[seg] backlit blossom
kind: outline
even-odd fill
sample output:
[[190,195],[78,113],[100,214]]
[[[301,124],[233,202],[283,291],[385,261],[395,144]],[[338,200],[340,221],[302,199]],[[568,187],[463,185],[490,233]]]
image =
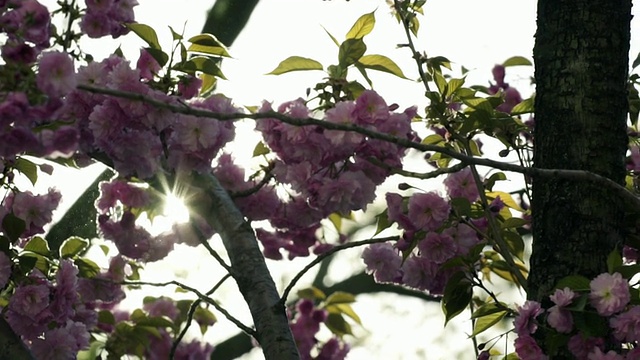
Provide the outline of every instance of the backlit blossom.
[[398,252],[393,247],[390,243],[376,243],[369,246],[362,252],[362,258],[366,266],[366,270],[369,274],[373,273],[375,279],[379,282],[392,282],[399,274],[399,270],[402,263],[402,259]]
[[409,200],[408,209],[408,217],[412,222],[416,229],[420,229],[428,231],[432,231],[438,229],[444,222],[448,218],[450,210],[450,205],[441,196],[434,192],[427,193],[419,193],[413,194]]
[[599,275],[590,282],[590,292],[589,297],[591,305],[597,310],[600,315],[605,316],[609,316],[614,314],[623,310],[630,300],[629,284],[622,276],[620,273],[608,274],[610,273],[604,273]]
[[457,246],[451,237],[445,234],[440,234],[433,232],[429,232],[425,238],[418,243],[418,247],[422,256],[425,257],[438,264],[442,264],[455,256],[457,250]]
[[467,167],[460,171],[448,175],[444,182],[444,184],[447,189],[448,195],[452,198],[464,198],[472,202],[476,201],[479,197],[478,188],[473,178],[471,168]]
[[52,51],[43,53],[39,63],[39,70],[37,76],[37,85],[44,93],[51,97],[60,97],[65,95],[75,89],[77,83],[73,61],[67,53]]

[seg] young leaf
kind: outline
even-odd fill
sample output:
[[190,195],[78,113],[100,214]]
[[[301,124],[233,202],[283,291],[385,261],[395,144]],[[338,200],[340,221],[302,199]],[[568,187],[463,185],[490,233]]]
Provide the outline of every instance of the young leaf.
[[524,57],[520,56],[515,56],[508,59],[503,62],[502,66],[506,67],[513,66],[529,66],[533,65],[531,61]]
[[257,143],[253,151],[253,157],[255,157],[268,154],[270,153],[270,149],[261,141]]
[[37,167],[35,163],[22,157],[20,157],[15,161],[14,168],[26,176],[33,185],[37,184],[36,183],[38,178]]
[[499,191],[494,191],[490,192],[487,192],[486,195],[489,200],[492,200],[499,196],[506,206],[520,212],[524,212],[524,210],[515,202],[510,194],[505,192]]
[[361,64],[363,67],[392,74],[396,76],[404,79],[408,79],[403,73],[397,64],[387,57],[383,55],[365,55],[359,58],[357,63]]
[[390,227],[392,224],[388,218],[388,211],[386,208],[384,211],[376,216],[377,222],[377,227],[376,231],[374,235],[377,235],[384,230]]
[[201,53],[214,56],[231,57],[225,47],[209,46],[197,44],[191,44],[187,49],[187,51]]
[[325,322],[325,325],[335,334],[340,337],[348,334],[351,335],[352,333],[351,326],[345,320],[342,315],[333,313],[329,313]]
[[266,75],[278,75],[293,71],[321,70],[323,69],[322,64],[315,60],[298,56],[292,56],[282,61],[274,70],[273,70]]
[[89,242],[88,241],[79,237],[70,237],[62,243],[59,252],[61,258],[69,258],[74,256],[80,253],[89,246]]
[[178,70],[190,73],[197,71],[217,77],[221,78],[226,80],[226,78],[214,60],[210,58],[202,56],[192,58],[183,64],[173,67]]
[[325,302],[327,305],[334,304],[351,303],[355,302],[355,296],[352,294],[344,292],[338,291],[332,294],[327,298]]
[[504,310],[502,310],[497,312],[485,315],[480,317],[476,320],[472,334],[468,337],[474,337],[488,329],[497,323],[504,318],[507,313],[508,312]]
[[340,233],[341,229],[342,221],[342,216],[338,213],[333,213],[329,215],[329,219],[339,233]]
[[346,35],[346,39],[361,39],[372,31],[374,27],[375,23],[375,19],[374,12],[362,15],[354,24],[351,28]]
[[37,254],[44,256],[50,256],[50,250],[48,244],[46,240],[40,237],[34,237],[25,245],[24,250],[26,251],[30,251]]
[[[225,45],[221,42],[213,35],[208,33],[206,34],[201,34],[191,37],[188,41],[196,48],[207,49],[216,53],[211,55],[214,55],[227,57],[231,57]],[[203,52],[198,50],[191,50],[191,46],[188,50]]]
[[165,65],[168,61],[169,60],[169,56],[161,50],[160,49],[150,48],[145,48],[145,52],[146,50],[158,63],[161,67]]
[[161,46],[159,44],[158,38],[156,33],[154,29],[147,25],[138,23],[129,23],[124,25],[132,31],[148,44],[151,47],[155,49],[161,50]]
[[607,269],[609,273],[613,273],[615,269],[621,266],[622,266],[623,262],[622,257],[619,250],[616,248],[608,255],[607,262]]
[[442,300],[442,308],[445,315],[445,325],[453,318],[462,312],[469,304],[472,298],[472,284],[465,278],[465,274],[461,272],[456,272],[450,279],[446,286]]
[[297,296],[300,298],[314,300],[322,300],[326,298],[326,295],[320,290],[314,287],[309,287],[311,288],[302,289],[297,292]]
[[340,46],[340,44],[336,38],[330,33],[329,32],[326,28],[323,27],[323,28],[328,35],[335,44],[336,46]]
[[9,214],[5,215],[2,221],[2,226],[5,236],[9,238],[12,242],[16,241],[25,230],[26,228],[26,224],[24,220],[17,217],[12,213],[7,213]]
[[343,314],[348,316],[356,322],[356,323],[361,324],[361,320],[359,316],[355,313],[350,305],[346,304],[333,304],[328,306],[327,305],[326,310],[330,313],[334,313]]
[[562,278],[556,285],[555,288],[559,289],[563,289],[567,287],[575,291],[586,291],[590,290],[590,280],[584,276],[576,275],[573,275]]
[[170,31],[172,35],[172,38],[174,41],[178,40],[182,40],[183,38],[183,36],[175,31],[174,30],[170,25],[169,27]]
[[347,39],[340,45],[338,58],[339,60],[339,65],[344,68],[348,67],[356,62],[363,56],[366,51],[366,46],[362,39]]
[[514,106],[511,111],[511,115],[519,115],[523,114],[532,113],[534,112],[534,103],[535,99],[536,98],[533,97],[526,99]]

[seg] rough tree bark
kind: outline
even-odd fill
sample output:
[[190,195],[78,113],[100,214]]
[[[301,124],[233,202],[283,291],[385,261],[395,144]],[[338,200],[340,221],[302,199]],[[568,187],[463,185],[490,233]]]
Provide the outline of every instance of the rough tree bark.
[[[536,39],[534,50],[536,91],[535,108],[535,143],[534,166],[540,168],[574,169],[587,170],[607,177],[620,184],[624,184],[625,168],[624,160],[627,147],[626,122],[628,108],[627,89],[631,10],[631,0],[539,0]],[[548,296],[558,280],[572,274],[580,274],[590,278],[606,271],[606,257],[615,248],[621,248],[624,239],[622,222],[624,211],[621,202],[606,189],[593,184],[535,176],[533,180],[533,248],[528,298],[539,301]]]

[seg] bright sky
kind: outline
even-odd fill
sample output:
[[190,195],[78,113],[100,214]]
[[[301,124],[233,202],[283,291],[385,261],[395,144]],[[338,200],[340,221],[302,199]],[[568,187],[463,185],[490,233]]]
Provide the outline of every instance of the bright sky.
[[[396,49],[396,44],[405,42],[403,30],[390,15],[387,4],[381,0],[303,0],[261,0],[248,25],[230,49],[233,59],[225,60],[222,69],[229,81],[220,81],[219,90],[241,105],[255,105],[266,99],[278,103],[305,95],[305,89],[322,80],[323,72],[292,73],[279,76],[264,76],[291,54],[316,59],[326,66],[337,61],[337,48],[323,30],[322,25],[340,41],[356,19],[361,15],[375,10],[377,23],[373,32],[365,38],[369,54],[384,54],[398,63],[409,78],[418,76],[407,49]],[[416,46],[431,56],[441,55],[472,70],[468,77],[469,84],[487,84],[492,66],[516,54],[531,58],[535,28],[535,0],[429,0],[424,8],[425,16],[421,18],[421,30]],[[443,319],[439,306],[426,306],[422,301],[391,296],[374,297],[362,295],[354,307],[363,319],[364,327],[355,329],[362,338],[349,340],[356,346],[348,359],[451,359],[453,354],[463,353],[459,359],[473,359],[472,344],[462,333],[471,331],[466,313],[442,331]],[[185,35],[189,37],[200,32],[208,9],[214,1],[176,0],[139,0],[140,4],[136,9],[136,21],[153,26],[160,36],[161,44],[168,49],[171,44],[168,24],[178,31],[186,25]],[[414,105],[424,108],[425,102],[421,85],[386,74],[371,74],[375,89],[390,103],[396,102],[402,107]],[[172,255],[171,262],[183,282],[202,284],[204,289],[220,278],[222,272],[209,260],[193,261],[194,249],[181,249]],[[94,43],[95,59],[101,59],[121,44],[126,56],[136,62],[139,48],[145,44],[133,34],[106,44],[103,40]],[[271,263],[278,286],[286,283],[292,269],[299,269],[310,260],[305,259],[284,264]],[[248,321],[242,299],[227,292],[216,298],[242,319]],[[342,255],[344,267],[333,275],[339,279],[362,266],[356,251]],[[237,331],[235,327],[222,321],[209,331],[207,338],[216,342]],[[507,75],[509,80],[525,84],[533,69],[519,69]],[[164,266],[151,265],[148,270],[159,278],[169,279],[173,274]],[[633,41],[631,60],[635,58],[640,46]],[[74,188],[83,188],[77,183],[68,183],[69,175],[65,175],[66,183]],[[260,352],[254,352],[249,358],[262,359]],[[632,34],[638,31],[638,22],[634,21]],[[252,148],[255,143],[247,141],[246,147]],[[54,0],[42,1],[52,5]]]

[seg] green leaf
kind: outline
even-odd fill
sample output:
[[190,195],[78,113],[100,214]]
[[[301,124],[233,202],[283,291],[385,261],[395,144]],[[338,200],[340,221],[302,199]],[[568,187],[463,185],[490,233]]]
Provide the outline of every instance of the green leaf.
[[471,204],[469,200],[465,198],[461,197],[457,197],[459,198],[452,198],[451,201],[452,208],[453,208],[458,216],[463,217],[467,217],[471,216]]
[[314,300],[322,300],[326,298],[326,296],[322,291],[317,288],[313,287],[309,287],[309,288],[302,289],[298,291],[297,292],[297,296],[300,298]]
[[620,252],[617,248],[610,252],[610,253],[607,258],[607,268],[609,273],[612,274],[616,268],[622,266],[623,262],[623,260]]
[[520,56],[515,56],[508,59],[503,62],[502,66],[506,67],[513,66],[531,66],[533,65],[531,61],[524,57]]
[[338,213],[333,213],[329,215],[329,219],[339,233],[340,233],[341,229],[342,221],[342,216]]
[[463,78],[455,78],[450,80],[447,87],[447,91],[445,95],[447,97],[453,94],[459,89],[461,88],[465,81],[465,79]]
[[154,29],[147,25],[138,23],[129,23],[124,25],[132,31],[148,44],[151,47],[155,49],[161,50],[161,46],[159,44],[158,38],[156,33]]
[[441,135],[437,134],[432,134],[430,135],[429,135],[421,141],[422,144],[431,145],[437,145],[445,140]]
[[388,218],[388,211],[386,208],[384,211],[376,216],[377,224],[376,232],[375,232],[374,236],[377,235],[384,230],[390,227],[392,224]]
[[205,97],[212,92],[215,88],[217,82],[217,78],[214,76],[206,73],[202,73],[200,76],[201,81],[202,79],[202,84],[200,92],[200,96]]
[[339,65],[344,68],[355,63],[363,56],[366,51],[366,46],[362,39],[347,39],[340,45],[338,58],[339,60]]
[[359,64],[366,68],[378,71],[390,73],[391,74],[404,79],[408,79],[403,73],[397,64],[387,57],[383,55],[363,55],[358,61]]
[[293,71],[321,70],[323,69],[322,64],[315,60],[298,56],[292,56],[282,61],[274,70],[266,74],[269,75],[278,75]]
[[222,47],[208,46],[196,44],[191,44],[187,49],[188,52],[192,52],[210,55],[215,56],[227,57],[231,57],[226,49]]
[[193,317],[200,326],[200,331],[203,336],[211,325],[217,321],[215,314],[208,309],[201,306],[198,306],[195,310],[194,317]]
[[526,220],[521,218],[511,217],[513,218],[506,219],[501,225],[502,229],[513,228],[519,228],[521,227],[529,224],[529,221]]
[[324,301],[327,305],[334,304],[351,303],[355,302],[355,296],[352,294],[344,292],[338,291],[333,293]]
[[492,106],[490,101],[485,98],[481,98],[477,97],[479,98],[466,98],[462,99],[463,103],[475,110],[481,110],[490,114],[492,112],[493,112],[494,107]]
[[435,82],[439,92],[441,94],[444,96],[447,90],[447,84],[446,80],[440,71],[436,71],[434,74],[434,82]]
[[159,49],[149,48],[145,48],[145,52],[146,50],[158,63],[161,67],[165,65],[169,60],[169,56],[161,50]]
[[445,317],[445,325],[453,318],[462,312],[469,304],[472,298],[472,285],[466,278],[465,274],[462,272],[456,272],[449,280],[445,288],[442,300],[442,307]]
[[198,56],[190,59],[186,62],[182,64],[178,64],[174,69],[175,69],[189,73],[194,73],[195,71],[199,71],[206,74],[221,78],[226,80],[226,78],[217,64],[216,61],[208,57]]
[[78,267],[79,271],[79,276],[86,278],[90,278],[94,277],[100,273],[100,269],[98,265],[90,259],[84,258],[77,258],[74,262],[77,267]]
[[2,229],[4,233],[11,241],[11,242],[15,242],[26,229],[26,225],[25,221],[17,217],[13,213],[9,213],[4,216],[2,223]]
[[204,34],[200,34],[192,37],[188,40],[192,45],[186,50],[190,51],[199,52],[217,56],[231,57],[226,46],[213,35],[208,33]]
[[28,251],[44,256],[50,256],[50,251],[49,246],[46,240],[40,237],[36,236],[37,237],[33,237],[25,246],[23,250]]
[[25,257],[30,257],[34,259],[35,259],[35,268],[37,269],[44,274],[47,274],[49,270],[50,266],[49,260],[47,256],[43,256],[43,255],[31,252],[24,252],[22,256]]
[[37,165],[31,161],[21,157],[15,161],[14,168],[21,173],[26,176],[33,185],[37,184],[36,183],[38,178]]
[[77,237],[70,237],[61,244],[60,251],[60,258],[70,258],[75,256],[79,254],[83,251],[89,246],[89,242],[83,238]]
[[640,264],[633,264],[631,265],[625,265],[614,268],[614,272],[617,272],[621,274],[623,278],[629,280],[637,274],[640,273]]
[[334,304],[327,306],[326,309],[329,313],[334,313],[343,314],[348,316],[356,322],[356,323],[361,324],[361,320],[360,318],[355,312],[349,304]]
[[[503,230],[502,235],[509,248],[509,251],[519,259],[523,261],[524,259],[524,242],[521,235],[513,231]],[[506,220],[505,219],[505,223],[512,219],[510,218]]]
[[270,153],[272,151],[261,141],[257,143],[253,151],[253,155],[251,156],[255,157],[265,155]]
[[505,192],[499,191],[492,191],[490,192],[486,192],[486,195],[489,200],[493,200],[499,196],[502,201],[508,207],[520,212],[524,212],[524,210],[515,202],[510,194]]
[[173,326],[173,322],[167,317],[146,317],[142,318],[141,318],[136,321],[136,324],[142,326],[148,326],[158,328],[168,328]]
[[500,305],[493,302],[489,302],[491,303],[486,303],[476,309],[472,314],[471,319],[476,319],[488,315],[497,313],[502,311],[506,311],[507,305],[504,303],[500,302]]
[[472,334],[468,337],[474,337],[490,328],[501,320],[507,315],[507,311],[501,309],[500,311],[481,316],[476,320]]
[[567,287],[574,291],[590,291],[590,280],[584,276],[576,275],[570,275],[559,280],[555,287],[555,288],[559,289],[563,289]]
[[323,27],[323,28],[328,35],[335,44],[336,46],[340,46],[340,44],[336,38],[330,33],[329,32],[326,28]]
[[183,38],[183,36],[175,31],[174,30],[171,26],[168,26],[170,30],[172,37],[172,39],[175,41],[184,39]]
[[511,115],[518,115],[532,113],[534,112],[534,105],[535,99],[536,98],[533,97],[526,99],[514,106],[511,111]]
[[494,187],[496,181],[502,181],[507,180],[507,178],[505,174],[501,172],[497,172],[493,174],[490,177],[484,181],[484,186],[487,190],[492,191],[493,185]]
[[38,259],[31,254],[24,254],[26,255],[19,256],[18,266],[22,274],[28,274],[36,265],[38,261]]
[[375,25],[375,19],[374,12],[362,15],[354,24],[351,28],[346,35],[346,39],[361,39],[372,31]]
[[325,319],[325,324],[331,332],[340,337],[349,334],[351,336],[352,332],[350,324],[346,322],[342,315],[333,313],[329,313],[326,320]]

